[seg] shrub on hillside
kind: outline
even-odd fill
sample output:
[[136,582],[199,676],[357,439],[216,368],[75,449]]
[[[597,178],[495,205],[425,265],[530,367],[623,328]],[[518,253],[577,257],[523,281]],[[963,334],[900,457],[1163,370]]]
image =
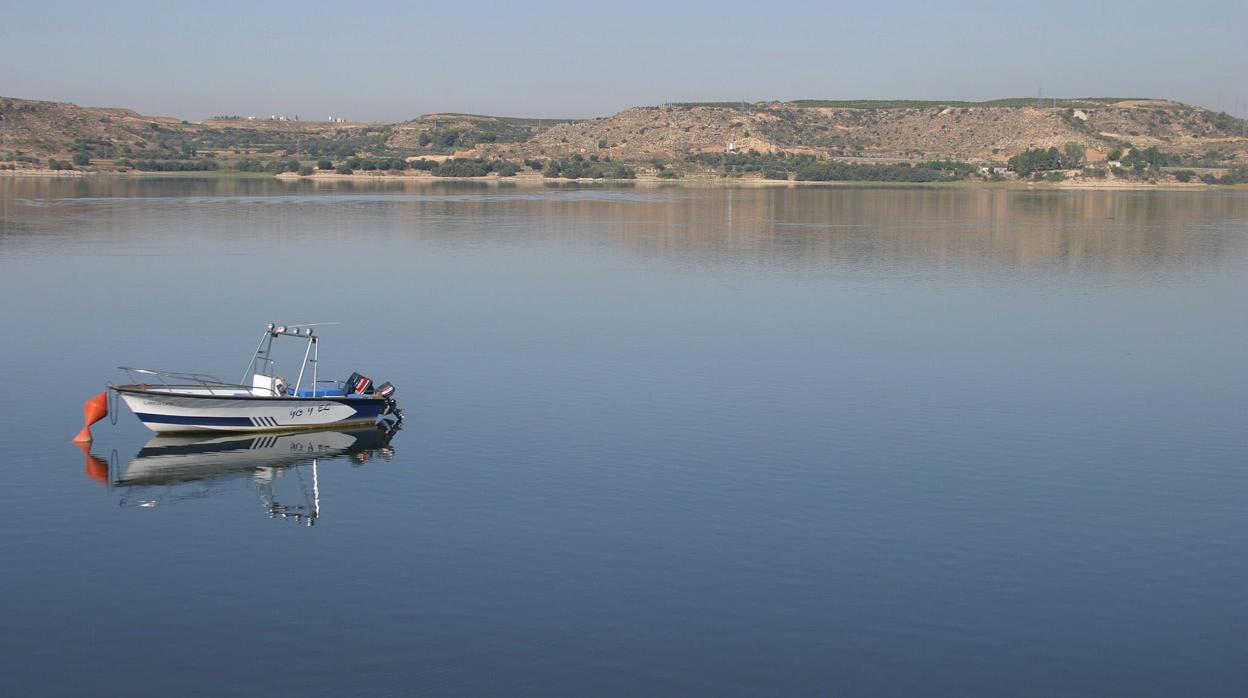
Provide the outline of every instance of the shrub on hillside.
[[802,167],[796,171],[796,179],[800,181],[878,181],[923,182],[947,181],[953,178],[940,171],[922,167],[913,167],[906,163],[890,165],[871,165],[836,162],[814,163]]
[[1148,169],[1156,169],[1168,165],[1177,164],[1181,161],[1179,156],[1159,150],[1154,146],[1142,149],[1132,149],[1121,161],[1123,165],[1133,167],[1138,173]]
[[489,173],[489,167],[485,160],[478,159],[456,158],[442,162],[432,169],[432,175],[446,177],[482,177]]
[[1008,161],[1009,168],[1021,177],[1025,177],[1036,172],[1062,169],[1064,164],[1060,153],[1054,146],[1047,149],[1039,148],[1028,149],[1021,153],[1012,157]]
[[139,160],[132,163],[133,168],[144,171],[210,171],[218,169],[218,163],[214,160],[177,161],[173,160]]
[[635,170],[627,165],[606,160],[586,159],[578,153],[568,158],[548,161],[546,168],[543,173],[546,177],[560,177],[570,179],[635,179],[636,175]]
[[266,170],[276,173],[293,172],[298,172],[301,166],[298,160],[292,158],[290,159],[275,159],[270,161],[266,166]]

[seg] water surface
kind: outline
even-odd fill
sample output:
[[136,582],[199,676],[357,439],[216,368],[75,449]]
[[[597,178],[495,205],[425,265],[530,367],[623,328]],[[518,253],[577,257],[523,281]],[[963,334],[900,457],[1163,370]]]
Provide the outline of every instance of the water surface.
[[[1069,192],[1002,189],[589,187],[464,184],[321,184],[235,179],[0,179],[0,323],[9,389],[0,393],[6,483],[0,542],[0,672],[11,695],[135,694],[722,695],[1242,695],[1248,687],[1247,514],[1248,196],[1245,192]],[[91,461],[68,441],[80,426],[81,403],[126,365],[204,371],[236,379],[266,322],[341,321],[322,330],[321,377],[361,372],[397,384],[408,422],[390,441],[349,446],[332,434],[228,458],[175,461],[128,412],[98,427]]]

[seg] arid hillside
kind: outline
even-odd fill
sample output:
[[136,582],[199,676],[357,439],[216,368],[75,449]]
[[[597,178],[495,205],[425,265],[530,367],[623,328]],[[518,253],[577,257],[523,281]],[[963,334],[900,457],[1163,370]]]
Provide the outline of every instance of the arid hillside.
[[129,109],[88,107],[65,103],[0,97],[0,156],[24,156],[28,158],[68,158],[74,153],[83,152],[95,159],[110,161],[126,158],[168,159],[220,155],[225,157],[281,153],[302,142],[358,139],[367,134],[377,135],[370,124],[216,118],[194,123],[171,117],[141,115]]
[[1135,100],[1112,103],[1090,102],[1076,106],[961,106],[881,107],[807,106],[793,102],[742,105],[675,105],[634,108],[606,118],[556,125],[537,134],[532,140],[496,150],[529,157],[595,153],[625,160],[671,158],[698,152],[745,151],[803,153],[842,157],[908,160],[952,159],[999,162],[1030,147],[1062,147],[1071,141],[1085,146],[1090,161],[1102,160],[1113,147],[1155,147],[1182,155],[1203,157],[1211,151],[1227,161],[1248,162],[1248,140],[1244,136],[1242,122],[1195,107],[1158,100]]
[[50,166],[56,169],[236,169],[292,171],[315,165],[343,170],[376,160],[381,171],[411,160],[459,157],[536,162],[577,156],[649,168],[660,162],[683,162],[685,174],[699,167],[699,156],[737,152],[880,162],[950,160],[1000,164],[1028,148],[1082,146],[1088,164],[1102,162],[1116,149],[1156,148],[1171,156],[1170,162],[1197,167],[1229,167],[1248,163],[1248,122],[1187,104],[1152,99],[1000,100],[989,102],[843,101],[683,104],[633,108],[608,117],[585,120],[530,119],[446,113],[425,115],[402,123],[376,124],[220,117],[193,123],[169,117],[144,116],[128,109],[81,107],[73,104],[0,97],[0,167],[15,170]]
[[107,140],[119,145],[145,143],[164,129],[183,130],[189,128],[180,120],[168,117],[143,116],[129,109],[111,108],[84,108],[73,104],[0,97],[0,114],[4,119],[0,129],[0,149],[47,155],[68,153],[76,140]]

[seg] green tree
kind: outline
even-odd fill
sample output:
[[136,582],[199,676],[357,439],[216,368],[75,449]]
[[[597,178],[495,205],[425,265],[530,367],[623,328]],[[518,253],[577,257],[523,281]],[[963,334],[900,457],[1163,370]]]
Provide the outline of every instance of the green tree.
[[275,158],[269,162],[265,169],[275,173],[294,172],[298,172],[301,166],[298,160],[292,158],[286,159]]
[[1048,149],[1037,148],[1029,149],[1009,159],[1008,166],[1021,177],[1025,177],[1035,172],[1060,169],[1062,165],[1060,155],[1056,148],[1052,147]]
[[491,169],[489,163],[480,159],[455,158],[441,163],[432,170],[432,175],[446,177],[479,177],[487,175]]
[[499,159],[494,161],[490,165],[491,169],[501,177],[508,177],[515,176],[519,170],[519,165],[513,162]]
[[1153,146],[1142,149],[1132,149],[1122,160],[1123,165],[1132,166],[1138,173],[1148,169],[1156,169],[1167,165],[1176,164],[1182,160],[1176,155],[1164,152]]
[[1062,162],[1065,167],[1076,167],[1082,164],[1084,161],[1086,149],[1081,143],[1073,142],[1068,142],[1064,145]]
[[80,151],[73,154],[72,159],[74,165],[83,166],[88,165],[90,161],[88,154],[85,152]]
[[1120,147],[1114,147],[1109,151],[1107,155],[1107,159],[1111,161],[1120,161],[1124,154],[1124,150]]
[[328,159],[320,159],[317,164],[318,169],[323,170],[331,170],[335,168],[332,161]]

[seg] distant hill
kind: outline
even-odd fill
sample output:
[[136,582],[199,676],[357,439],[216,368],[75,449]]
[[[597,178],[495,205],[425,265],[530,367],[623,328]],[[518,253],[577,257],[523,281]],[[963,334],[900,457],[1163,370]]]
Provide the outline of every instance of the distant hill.
[[1188,105],[1162,100],[1122,100],[1100,99],[1045,101],[1038,107],[1035,99],[985,102],[837,102],[813,100],[751,104],[681,104],[634,108],[606,118],[557,125],[541,133],[519,150],[526,154],[564,155],[576,152],[598,152],[625,159],[672,157],[689,152],[725,150],[730,142],[735,149],[899,160],[952,159],[999,162],[1030,147],[1062,147],[1071,141],[1085,146],[1090,160],[1102,160],[1114,147],[1154,146],[1183,155],[1202,157],[1212,149],[1237,161],[1248,161],[1248,140],[1243,137],[1243,121]]
[[220,117],[192,123],[169,117],[145,116],[128,109],[83,107],[73,104],[0,97],[0,159],[26,166],[56,158],[69,160],[75,153],[99,169],[139,161],[216,159],[225,162],[261,158],[340,161],[350,157],[408,158],[462,156],[520,160],[599,156],[617,162],[696,161],[695,155],[730,151],[888,162],[944,159],[998,164],[1029,148],[1061,148],[1072,142],[1084,147],[1089,162],[1103,161],[1113,149],[1155,147],[1191,162],[1209,161],[1225,165],[1248,164],[1248,123],[1195,106],[1165,100],[1136,98],[1005,99],[982,102],[913,100],[806,100],[754,103],[679,103],[629,109],[611,116],[584,120],[518,118],[452,113],[430,114],[400,123],[376,124]]

